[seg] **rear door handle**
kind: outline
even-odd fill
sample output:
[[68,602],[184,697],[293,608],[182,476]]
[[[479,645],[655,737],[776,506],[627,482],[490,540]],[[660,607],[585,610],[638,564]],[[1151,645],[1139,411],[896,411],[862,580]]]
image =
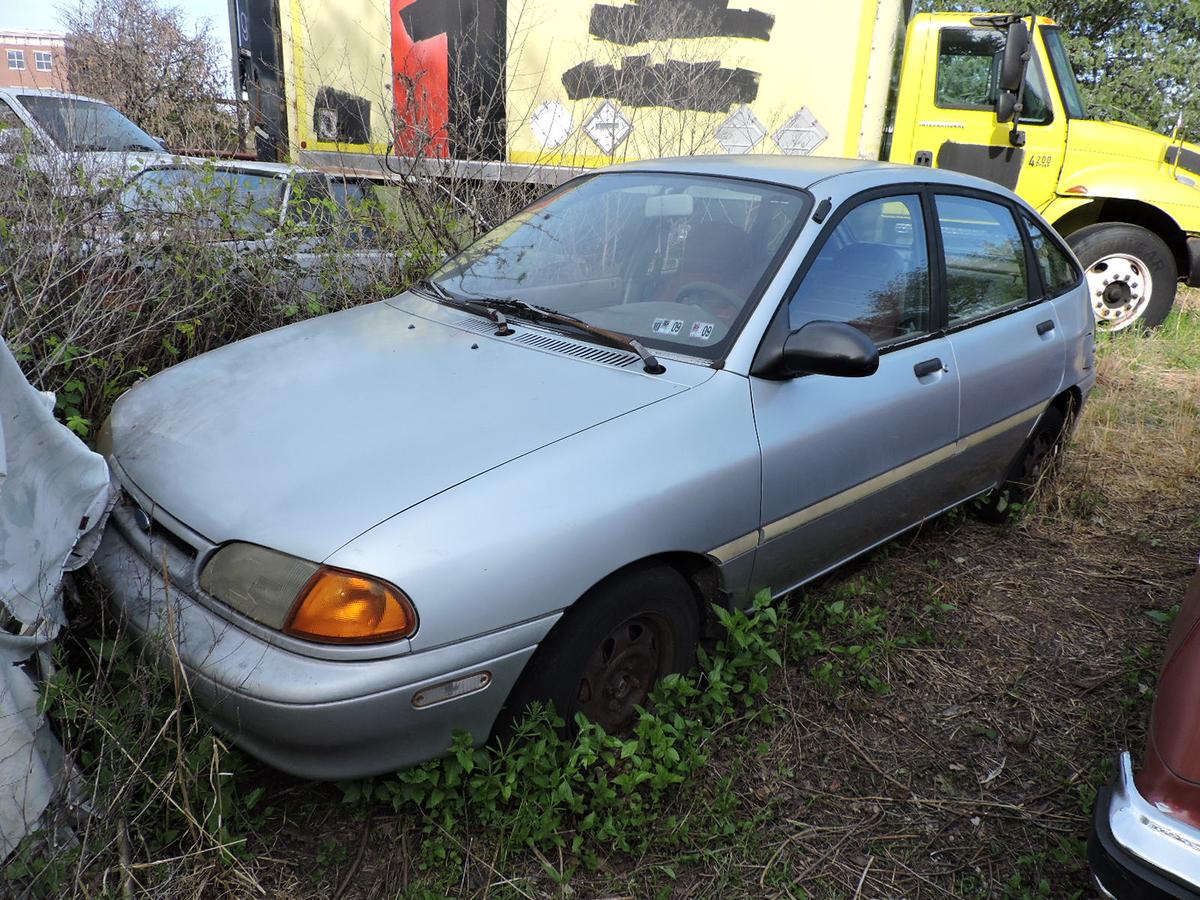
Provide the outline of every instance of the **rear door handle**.
[[1045,334],[1055,328],[1055,323],[1051,320],[1047,320],[1040,323],[1036,326],[1037,334],[1040,336]]
[[913,370],[917,378],[921,378],[932,374],[939,371],[949,371],[938,357],[914,364]]

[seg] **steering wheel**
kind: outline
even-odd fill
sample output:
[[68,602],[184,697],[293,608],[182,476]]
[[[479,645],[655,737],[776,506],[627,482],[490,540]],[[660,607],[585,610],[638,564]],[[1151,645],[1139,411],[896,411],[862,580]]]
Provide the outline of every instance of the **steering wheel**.
[[[706,281],[698,281],[685,284],[678,291],[674,299],[676,303],[690,303],[703,309],[717,317],[726,324],[732,322],[737,316],[745,302],[745,297],[719,284]],[[695,295],[694,299],[685,299]]]

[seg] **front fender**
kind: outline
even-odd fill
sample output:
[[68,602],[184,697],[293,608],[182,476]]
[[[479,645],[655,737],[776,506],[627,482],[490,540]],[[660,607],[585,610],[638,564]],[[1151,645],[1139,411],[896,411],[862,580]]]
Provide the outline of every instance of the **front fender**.
[[[1148,165],[1145,161],[1134,160],[1129,162],[1104,162],[1072,169],[1065,168],[1059,183],[1058,195],[1041,213],[1052,222],[1090,202],[1110,200],[1136,201],[1155,207],[1170,219],[1183,232],[1200,233],[1200,188],[1177,181],[1168,167]],[[1079,188],[1086,189],[1086,194],[1077,193]]]
[[421,623],[411,646],[421,651],[537,618],[565,608],[609,574],[638,560],[665,553],[703,554],[757,530],[760,512],[761,466],[748,378],[721,370],[700,385],[544,447],[432,497],[368,531],[327,559],[327,564],[378,575],[400,586],[412,599]]

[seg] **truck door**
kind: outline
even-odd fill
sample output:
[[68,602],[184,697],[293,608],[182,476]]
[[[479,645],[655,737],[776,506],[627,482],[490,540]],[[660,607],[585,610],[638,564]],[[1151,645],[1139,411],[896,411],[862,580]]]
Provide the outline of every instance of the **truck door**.
[[[940,24],[933,18],[920,32],[910,31],[910,52],[924,53],[917,103],[898,104],[899,116],[915,110],[910,146],[893,151],[893,161],[931,165],[983,177],[1017,192],[1039,209],[1053,198],[1066,147],[1067,117],[1048,88],[1040,32],[1031,36],[1033,53],[1026,73],[1020,129],[1025,135],[1024,147],[1010,144],[1011,123],[998,123],[995,110],[1000,66],[1006,41],[1005,32],[993,27],[975,27],[966,23]],[[916,87],[906,83],[918,69],[905,65],[901,93]],[[908,132],[898,121],[897,136]],[[898,154],[907,150],[906,159]]]

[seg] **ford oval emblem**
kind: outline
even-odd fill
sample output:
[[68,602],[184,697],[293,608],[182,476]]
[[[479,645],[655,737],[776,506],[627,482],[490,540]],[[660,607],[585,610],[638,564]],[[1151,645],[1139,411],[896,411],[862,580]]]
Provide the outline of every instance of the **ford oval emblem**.
[[145,533],[149,533],[151,529],[152,523],[150,516],[144,510],[139,507],[135,506],[133,512],[133,517],[136,524],[141,531]]

